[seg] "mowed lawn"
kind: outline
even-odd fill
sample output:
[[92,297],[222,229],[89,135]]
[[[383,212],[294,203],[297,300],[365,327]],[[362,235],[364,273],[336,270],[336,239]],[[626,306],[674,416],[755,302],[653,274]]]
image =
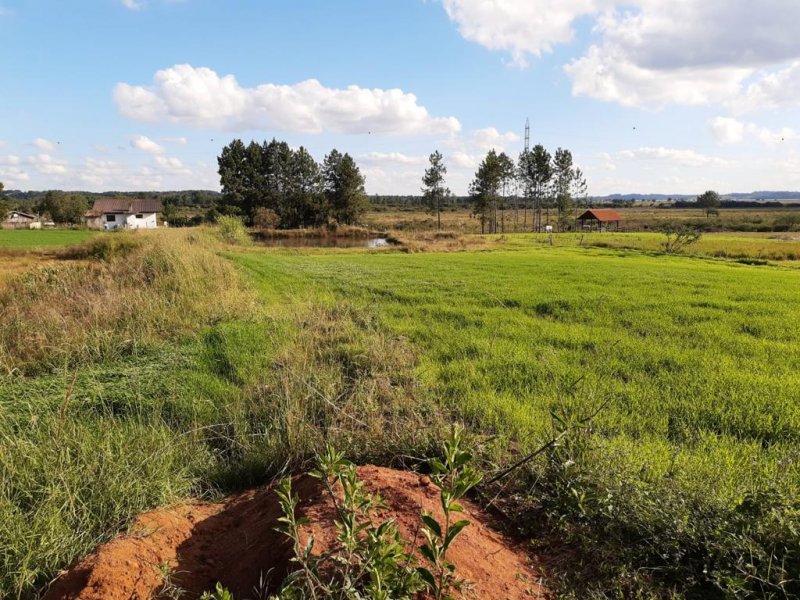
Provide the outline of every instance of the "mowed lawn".
[[585,415],[604,405],[593,424],[602,445],[597,468],[649,482],[669,480],[670,488],[728,507],[747,495],[774,485],[786,491],[798,490],[800,437],[800,272],[778,267],[745,265],[707,259],[661,256],[596,249],[534,247],[510,251],[439,254],[357,253],[304,254],[269,251],[232,255],[262,289],[267,302],[277,306],[298,302],[353,303],[371,312],[388,330],[409,340],[419,356],[419,374],[428,392],[478,428],[532,448],[552,432],[551,410]]
[[32,249],[39,248],[48,248],[66,246],[82,242],[90,237],[98,234],[98,232],[85,230],[63,230],[59,229],[43,230],[0,230],[0,249],[7,248]]

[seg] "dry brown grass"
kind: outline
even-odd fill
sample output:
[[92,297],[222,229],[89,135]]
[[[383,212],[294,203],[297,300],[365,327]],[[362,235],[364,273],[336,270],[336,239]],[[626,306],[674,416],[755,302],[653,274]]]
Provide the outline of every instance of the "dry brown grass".
[[0,290],[0,312],[4,326],[0,330],[0,371],[25,373],[101,360],[135,352],[140,346],[195,330],[198,324],[246,310],[250,303],[234,267],[216,254],[201,234],[184,231],[165,231],[145,234],[124,233],[94,238],[81,246],[64,252],[65,256],[81,259],[76,262],[50,262],[11,278]]
[[[724,208],[719,210],[719,216],[706,217],[704,211],[697,209],[660,208],[656,206],[638,206],[633,208],[617,209],[623,219],[620,225],[621,231],[640,231],[655,228],[665,223],[691,224],[713,230],[760,231],[800,229],[800,209],[791,207],[781,208]],[[396,230],[416,232],[437,230],[436,216],[428,213],[419,206],[400,209],[374,210],[368,213],[364,219],[364,224],[368,227],[384,230]],[[441,213],[442,229],[462,233],[481,233],[480,221],[472,216],[469,208],[446,209]],[[526,218],[523,211],[505,210],[498,215],[498,229],[502,228],[504,233],[522,233],[531,231],[531,214],[529,210]],[[558,218],[556,211],[551,209],[548,216],[543,214],[543,221],[556,225]],[[578,214],[585,209],[577,209]]]

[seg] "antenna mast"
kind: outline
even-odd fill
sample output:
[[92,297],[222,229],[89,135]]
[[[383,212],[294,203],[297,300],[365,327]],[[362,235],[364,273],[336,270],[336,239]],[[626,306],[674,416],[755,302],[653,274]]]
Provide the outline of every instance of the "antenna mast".
[[524,149],[526,152],[529,151],[530,147],[530,126],[529,119],[526,118],[525,133]]

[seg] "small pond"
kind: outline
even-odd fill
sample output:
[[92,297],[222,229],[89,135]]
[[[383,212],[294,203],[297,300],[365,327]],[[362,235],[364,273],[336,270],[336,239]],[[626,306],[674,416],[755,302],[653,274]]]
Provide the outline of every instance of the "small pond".
[[309,248],[313,247],[320,248],[378,248],[390,246],[389,240],[380,237],[372,238],[336,237],[330,236],[328,237],[304,237],[282,238],[269,238],[263,237],[258,240],[258,244],[270,247],[299,248]]

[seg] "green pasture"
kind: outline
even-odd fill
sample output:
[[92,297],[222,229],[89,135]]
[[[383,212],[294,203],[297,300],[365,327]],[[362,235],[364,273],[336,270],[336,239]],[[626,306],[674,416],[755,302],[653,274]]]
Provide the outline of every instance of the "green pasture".
[[744,265],[726,261],[575,247],[527,246],[518,238],[510,251],[422,254],[375,253],[307,255],[283,252],[233,254],[272,307],[305,302],[356,303],[399,339],[408,340],[419,356],[417,372],[427,395],[478,430],[523,450],[533,449],[554,434],[554,413],[582,418],[600,409],[591,426],[591,441],[568,456],[562,466],[540,464],[531,476],[542,488],[540,495],[554,494],[558,518],[592,520],[603,533],[599,548],[608,548],[617,535],[624,547],[633,542],[636,563],[652,549],[656,562],[675,561],[698,546],[707,555],[675,576],[687,583],[697,576],[702,596],[734,597],[731,590],[752,590],[758,572],[777,573],[766,556],[750,559],[755,567],[732,575],[730,563],[721,569],[712,556],[734,556],[761,543],[735,532],[756,499],[764,499],[763,511],[790,502],[762,523],[756,515],[746,526],[795,543],[787,569],[800,568],[796,539],[797,507],[793,503],[800,493],[800,334],[800,273],[789,268]]
[[41,230],[6,230],[0,229],[0,249],[6,248],[13,249],[31,249],[61,247],[79,243],[97,234],[97,232],[85,230],[65,230],[61,229]]
[[[324,443],[335,443],[354,461],[407,466],[433,453],[450,420],[464,421],[474,437],[481,468],[490,474],[548,440],[561,426],[599,411],[590,424],[491,490],[517,527],[538,543],[554,533],[565,548],[540,547],[541,552],[570,558],[546,571],[546,583],[564,598],[795,598],[800,584],[800,504],[800,272],[785,262],[756,266],[705,257],[668,256],[649,249],[582,247],[580,237],[509,236],[478,251],[407,254],[395,251],[233,248],[216,246],[205,233],[169,231],[162,238],[114,237],[96,270],[70,264],[22,276],[2,307],[15,326],[0,330],[8,371],[0,375],[0,599],[35,599],[59,571],[125,527],[138,513],[192,496],[205,498],[270,481],[276,474],[306,470]],[[41,342],[35,349],[17,340],[28,332]],[[73,232],[0,232],[20,236]],[[27,314],[35,309],[40,319],[28,325]]]

